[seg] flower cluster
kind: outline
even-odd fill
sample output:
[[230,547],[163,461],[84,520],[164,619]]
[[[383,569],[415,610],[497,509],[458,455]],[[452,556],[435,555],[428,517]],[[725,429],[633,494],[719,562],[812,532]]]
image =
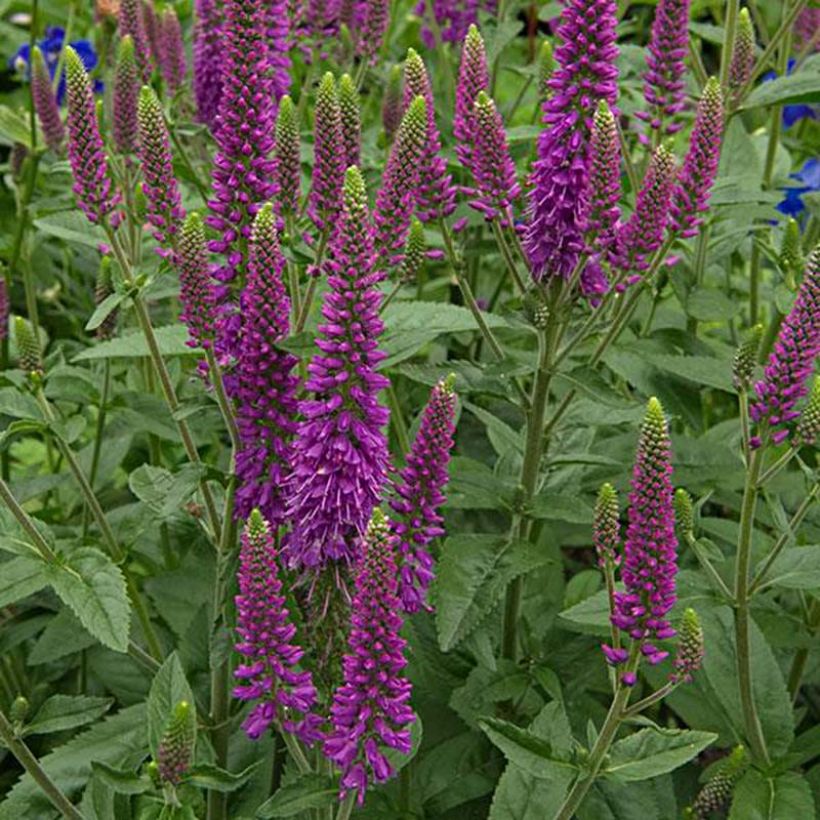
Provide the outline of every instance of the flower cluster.
[[121,154],[133,154],[137,147],[137,109],[140,86],[132,36],[126,34],[120,41],[118,48],[116,70],[114,81],[113,98],[113,140],[115,149]]
[[[496,0],[448,0],[420,0],[416,12],[422,20],[427,21],[431,15],[435,20],[436,28],[440,34],[442,42],[457,43],[463,42],[469,27],[477,22],[479,12],[483,10],[491,14],[495,12]],[[436,35],[429,24],[425,22],[422,31],[422,40],[428,49],[436,48]]]
[[198,119],[213,129],[216,119],[222,94],[222,49],[221,45],[222,23],[218,7],[215,0],[196,0],[195,14],[193,61],[193,87]]
[[179,272],[180,286],[180,300],[182,307],[180,318],[187,326],[189,333],[189,346],[207,348],[212,345],[215,332],[215,318],[216,308],[213,289],[211,285],[205,240],[204,226],[199,215],[192,212],[181,227],[177,246],[176,265]]
[[275,138],[275,158],[279,193],[278,200],[283,214],[295,215],[298,211],[301,185],[300,138],[296,109],[290,96],[286,95],[281,99],[277,116]]
[[335,80],[332,73],[326,72],[320,84],[316,95],[314,134],[314,160],[312,182],[308,211],[318,229],[330,231],[331,221],[339,211],[345,167],[345,153],[342,132],[341,113]]
[[174,7],[166,7],[159,19],[158,41],[159,61],[162,76],[169,93],[173,95],[182,85],[187,69],[185,50],[180,23]]

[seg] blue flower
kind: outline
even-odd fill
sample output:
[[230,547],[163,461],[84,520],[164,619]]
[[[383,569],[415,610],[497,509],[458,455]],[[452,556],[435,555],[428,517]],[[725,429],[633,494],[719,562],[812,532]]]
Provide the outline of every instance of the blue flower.
[[820,191],[820,159],[813,157],[806,161],[801,169],[794,173],[790,174],[790,178],[798,181],[801,185],[782,189],[786,196],[776,207],[782,214],[798,219],[805,210],[806,206],[802,199],[803,195],[807,193],[814,193]]
[[[817,119],[818,115],[818,106],[807,104],[792,104],[783,107],[783,123],[787,129],[797,122],[804,119]],[[762,81],[767,82],[778,78],[777,72],[771,71],[762,76]],[[793,57],[788,61],[787,70],[787,76],[792,74],[796,61]]]
[[[45,62],[52,80],[56,72],[65,37],[65,30],[58,26],[50,26],[46,28],[45,35],[37,44],[43,54]],[[29,43],[24,43],[8,61],[10,68],[25,76],[28,81],[30,74],[30,52]],[[87,71],[91,71],[97,66],[98,60],[97,55],[90,41],[86,40],[78,40],[70,43],[81,59]],[[61,105],[65,92],[65,75],[63,72],[57,90],[57,97],[58,101]],[[94,88],[95,92],[101,91],[103,87],[101,81],[95,81]]]

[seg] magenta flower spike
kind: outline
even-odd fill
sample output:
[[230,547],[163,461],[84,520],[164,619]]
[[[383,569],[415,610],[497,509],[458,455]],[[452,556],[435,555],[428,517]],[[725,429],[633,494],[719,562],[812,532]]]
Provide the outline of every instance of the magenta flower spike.
[[393,485],[396,495],[391,505],[394,514],[391,520],[391,529],[396,536],[400,560],[399,583],[399,595],[404,610],[410,614],[426,608],[426,594],[434,575],[434,561],[427,548],[433,539],[444,534],[440,509],[445,502],[444,489],[448,480],[448,466],[454,441],[455,415],[457,398],[453,388],[454,376],[449,376],[434,387],[423,413],[420,427],[407,458],[406,464]]
[[355,591],[350,613],[349,651],[343,658],[343,684],[336,689],[331,707],[331,728],[324,743],[324,754],[341,769],[340,800],[349,792],[356,792],[359,805],[363,804],[368,783],[384,782],[394,775],[394,770],[384,753],[385,748],[396,750],[406,755],[411,751],[410,725],[416,718],[410,706],[411,684],[403,673],[406,662],[404,655],[405,641],[400,635],[402,620],[397,589],[395,555],[395,538],[390,534],[389,523],[380,510],[376,507],[362,543],[356,565]]
[[687,608],[684,612],[680,624],[676,655],[673,663],[675,670],[670,677],[674,682],[683,683],[691,683],[696,672],[701,668],[704,656],[704,637],[702,629],[697,613],[692,608]]
[[298,377],[292,371],[298,360],[292,355],[278,348],[277,344],[288,336],[290,303],[283,279],[285,265],[276,230],[276,217],[271,204],[265,204],[254,220],[247,279],[240,301],[241,325],[236,363],[229,384],[236,406],[236,422],[242,447],[236,455],[236,473],[240,483],[236,493],[236,513],[238,518],[247,518],[253,508],[258,508],[274,530],[285,522],[284,488],[289,475],[292,458],[292,439],[296,430]]
[[330,229],[341,208],[342,193],[345,165],[340,106],[335,81],[332,73],[326,72],[319,86],[316,101],[314,131],[314,161],[311,192],[307,211],[319,230]]
[[[649,401],[641,430],[629,499],[628,527],[620,573],[625,590],[615,592],[615,609],[612,615],[612,624],[639,644],[641,655],[652,665],[662,662],[669,653],[657,647],[653,641],[673,637],[676,633],[666,617],[676,601],[677,547],[675,527],[670,440],[662,406],[654,396]],[[626,661],[627,650],[603,646],[608,663],[616,665]],[[635,684],[634,678],[628,672],[622,681],[627,685]]]
[[253,510],[242,533],[238,574],[239,593],[236,597],[238,641],[235,648],[243,660],[234,673],[238,682],[233,691],[234,698],[255,703],[242,726],[249,738],[258,740],[275,721],[283,724],[285,729],[299,734],[304,723],[286,714],[285,710],[293,710],[307,715],[316,704],[317,694],[309,671],[299,671],[298,665],[304,653],[302,648],[292,642],[297,632],[286,607],[279,572],[277,550],[268,524],[258,510]]
[[208,348],[212,346],[215,333],[216,307],[213,288],[209,271],[204,228],[201,217],[196,213],[191,213],[181,227],[177,244],[176,265],[179,272],[180,284],[180,300],[182,308],[180,318],[187,326],[189,333],[189,346]]
[[756,399],[750,405],[750,416],[757,426],[757,432],[750,442],[754,448],[768,440],[777,445],[787,438],[800,414],[795,408],[800,399],[807,394],[809,380],[814,370],[816,358],[820,355],[820,244],[811,254],[792,309],[783,321],[762,379],[755,386]]
[[748,9],[744,7],[739,13],[737,29],[729,72],[729,88],[736,92],[743,88],[752,76],[756,59],[755,54],[755,29]]
[[355,557],[351,550],[356,538],[364,533],[371,514],[381,497],[388,466],[387,442],[383,430],[389,412],[378,401],[378,393],[390,383],[375,369],[385,354],[378,350],[378,341],[384,327],[379,316],[380,293],[376,287],[385,274],[374,267],[373,231],[369,222],[365,187],[360,171],[354,166],[345,173],[344,208],[339,228],[332,237],[331,271],[316,343],[319,350],[308,367],[309,376],[304,389],[314,395],[301,403],[302,417],[295,445],[288,514],[293,526],[288,546],[289,558],[294,564],[320,569],[332,561],[349,562]]
[[141,5],[142,17],[145,36],[149,54],[154,65],[161,66],[160,31],[160,23],[156,11],[154,0],[142,0]]
[[136,61],[142,82],[147,84],[150,80],[152,69],[150,52],[145,25],[144,11],[140,0],[120,0],[119,9],[119,20],[118,25],[120,37],[130,35],[133,41]]
[[659,0],[656,10],[646,57],[647,71],[644,75],[644,96],[649,110],[636,113],[637,117],[649,125],[650,133],[656,133],[655,144],[665,135],[670,135],[681,129],[682,123],[673,121],[675,117],[685,106],[685,58],[688,52],[690,0]]
[[120,199],[113,191],[108,169],[108,161],[100,133],[95,103],[89,78],[80,57],[72,47],[68,46],[65,51],[66,81],[68,113],[68,155],[74,179],[73,191],[77,199],[77,205],[92,223],[101,224],[111,213]]
[[404,107],[406,112],[418,96],[423,97],[426,105],[427,127],[426,142],[421,160],[418,184],[415,195],[417,215],[422,222],[426,222],[448,216],[455,210],[455,188],[447,168],[446,160],[441,156],[441,147],[440,134],[436,123],[434,102],[431,85],[424,62],[416,51],[411,48],[407,53],[405,64],[404,87]]
[[436,35],[427,22],[431,15],[435,18],[437,28],[441,41],[459,44],[463,42],[470,26],[478,22],[479,11],[483,10],[492,15],[496,14],[497,0],[421,0],[416,7],[416,13],[424,22],[421,33],[425,47],[432,50],[437,46]]
[[61,148],[65,138],[65,128],[62,121],[58,104],[52,85],[50,75],[41,50],[35,45],[31,60],[31,87],[34,106],[41,126],[46,145],[53,151],[58,152]]
[[297,111],[290,96],[286,95],[281,99],[277,116],[275,147],[275,154],[279,193],[279,202],[282,213],[294,215],[298,213],[300,196],[301,180],[300,137]]
[[140,93],[138,104],[138,153],[144,178],[143,191],[146,197],[148,222],[153,226],[153,236],[160,246],[159,253],[164,256],[172,255],[176,240],[176,235],[185,216],[178,184],[173,171],[173,161],[168,130],[164,117],[161,104],[154,91],[148,86],[144,86]]
[[477,96],[474,108],[474,142],[471,162],[477,188],[477,196],[470,201],[470,205],[484,215],[487,220],[498,218],[504,224],[511,223],[511,206],[521,193],[515,166],[510,153],[503,121],[493,101],[483,90]]
[[161,780],[174,786],[179,785],[189,770],[193,759],[196,729],[196,716],[189,703],[183,700],[177,703],[158,745],[156,762]]
[[[816,8],[804,8],[798,16],[794,24],[793,29],[795,44],[799,51],[808,48],[820,27],[820,9]],[[813,51],[816,52],[820,49],[820,41],[814,40]]]
[[344,74],[340,80],[338,88],[338,97],[340,112],[340,121],[345,168],[360,165],[361,139],[361,123],[360,98],[354,82],[349,74]]
[[357,51],[360,56],[372,64],[376,62],[378,53],[383,44],[385,35],[389,26],[391,5],[390,0],[365,0],[363,4],[364,17],[361,28],[361,32],[357,44]]
[[275,100],[279,100],[289,92],[291,81],[290,73],[291,63],[289,52],[290,48],[290,20],[287,0],[269,0],[267,15],[268,58],[272,72],[272,88]]
[[122,155],[136,153],[138,136],[137,105],[140,88],[140,81],[134,51],[133,39],[127,34],[119,43],[113,93],[113,139],[116,150]]
[[718,80],[713,77],[708,81],[699,104],[687,154],[673,195],[671,229],[683,237],[695,236],[702,221],[702,215],[707,209],[712,187],[718,171],[724,122],[723,94]]
[[374,219],[376,230],[376,246],[380,265],[392,266],[401,262],[405,243],[414,209],[415,193],[419,177],[419,169],[425,145],[427,126],[426,106],[424,98],[419,95],[406,111],[394,141],[382,181],[382,185],[376,196]]
[[198,120],[213,129],[218,111],[222,92],[222,70],[223,50],[221,42],[222,32],[222,21],[215,0],[196,0],[195,11],[193,58],[193,87]]
[[457,158],[466,169],[473,171],[471,160],[476,132],[474,105],[479,92],[489,89],[490,81],[483,38],[475,25],[470,25],[463,47],[456,91],[455,112],[453,123]]
[[174,7],[166,7],[159,20],[159,43],[160,69],[169,94],[173,96],[183,84],[187,70],[187,63],[183,38],[180,23]]
[[[612,0],[567,0],[557,32],[562,44],[555,51],[557,67],[549,83],[552,94],[544,103],[544,127],[538,139],[538,158],[533,167],[529,217],[524,237],[524,247],[529,259],[533,277],[537,282],[555,277],[570,278],[584,247],[589,178],[589,143],[594,114],[599,102],[603,101],[613,108],[617,94],[616,3]],[[583,292],[596,292],[606,285],[597,278],[580,281]]]
[[382,105],[382,122],[387,140],[391,143],[400,124],[402,117],[403,93],[403,81],[401,65],[393,65],[389,74]]

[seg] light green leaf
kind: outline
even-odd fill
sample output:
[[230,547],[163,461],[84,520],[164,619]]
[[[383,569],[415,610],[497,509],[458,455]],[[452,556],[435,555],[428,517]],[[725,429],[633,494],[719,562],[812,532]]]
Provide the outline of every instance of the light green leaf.
[[21,600],[48,585],[47,564],[41,559],[36,556],[21,555],[6,562],[0,563],[0,608]]
[[108,710],[114,701],[108,698],[80,696],[67,696],[58,694],[48,698],[30,722],[24,726],[22,735],[46,734],[78,727],[94,721]]
[[[610,623],[609,598],[606,590],[599,591],[571,607],[559,613],[559,619],[579,628],[579,631],[603,635],[610,635]],[[615,588],[621,589],[622,585],[618,583]]]
[[201,466],[189,464],[183,467],[175,474],[163,468],[144,463],[129,475],[129,486],[133,493],[142,501],[161,519],[166,519],[178,512],[195,492],[201,479],[202,471]]
[[[97,343],[73,357],[72,362],[109,358],[125,358],[148,357],[149,351],[145,339],[140,331],[126,332],[114,339]],[[183,324],[162,326],[154,329],[160,352],[164,356],[174,356],[203,355],[201,350],[187,346],[188,334],[187,329]]]
[[112,293],[107,296],[98,304],[85,326],[85,330],[90,332],[96,330],[118,307],[128,297],[127,293]]
[[778,78],[761,84],[748,96],[743,106],[744,109],[748,109],[772,105],[781,105],[820,102],[820,71],[803,70],[795,74]]
[[802,775],[792,772],[783,773],[775,777],[767,777],[755,769],[749,769],[736,786],[728,820],[795,820],[815,817],[815,803],[809,783]]
[[147,702],[148,728],[148,739],[152,755],[156,758],[158,746],[172,716],[174,708],[181,701],[187,701],[193,708],[194,700],[193,694],[176,651],[173,651],[166,659],[156,674],[152,683]]
[[[31,147],[31,134],[29,118],[22,111],[15,111],[5,105],[0,105],[0,142],[8,146],[12,146],[17,142],[29,148]],[[38,142],[42,141],[43,137],[39,136]]]
[[612,748],[608,764],[603,768],[602,773],[626,782],[646,780],[673,771],[688,762],[717,739],[717,735],[709,732],[685,730],[672,730],[657,728],[645,728],[617,742]]
[[264,762],[260,760],[249,766],[241,772],[236,774],[224,770],[214,764],[204,763],[193,766],[186,778],[186,782],[197,787],[224,793],[233,792],[242,786],[252,775],[257,766]]
[[820,546],[804,546],[785,549],[774,562],[766,577],[765,586],[772,586],[789,589],[802,589],[806,590],[820,588]]
[[90,223],[79,209],[73,209],[47,215],[34,220],[35,227],[44,233],[69,242],[95,248],[106,241],[105,233],[98,227]]
[[332,805],[338,801],[339,790],[332,777],[315,773],[301,774],[297,779],[279,788],[273,796],[260,806],[256,813],[259,818],[284,818],[297,816],[312,809],[322,809]]
[[96,762],[91,763],[93,773],[119,794],[141,794],[154,788],[150,778],[140,775],[135,772],[116,768],[101,762]]

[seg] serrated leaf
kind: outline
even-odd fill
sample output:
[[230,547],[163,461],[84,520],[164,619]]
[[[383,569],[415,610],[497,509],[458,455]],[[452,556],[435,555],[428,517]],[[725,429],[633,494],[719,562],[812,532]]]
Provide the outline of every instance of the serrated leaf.
[[[149,352],[146,340],[140,331],[124,333],[114,339],[97,343],[71,358],[73,362],[110,358],[139,358],[148,356]],[[184,324],[155,327],[155,332],[160,352],[164,357],[175,356],[190,356],[202,355],[202,351],[187,345],[188,331]]]
[[153,789],[154,787],[150,779],[135,772],[116,768],[96,761],[91,763],[93,773],[117,792],[121,794],[140,794]]
[[49,582],[47,573],[48,565],[41,559],[35,556],[22,555],[7,561],[0,563],[0,608],[21,600],[47,586]]
[[436,586],[437,613],[436,618],[440,645],[443,651],[449,651],[472,632],[499,601],[510,581],[552,561],[534,545],[525,541],[508,541],[504,536],[484,535],[464,535],[448,538],[444,545]]
[[44,233],[69,242],[97,249],[106,239],[104,232],[98,227],[89,223],[83,214],[76,208],[47,215],[34,220],[34,226]]
[[[599,591],[571,607],[559,613],[560,619],[577,627],[583,632],[590,632],[594,634],[608,635],[610,631],[610,623],[609,598],[606,590]],[[615,588],[622,589],[620,582]]]
[[43,417],[37,401],[30,395],[21,392],[13,387],[2,387],[0,391],[0,414],[20,419],[42,421]]
[[172,652],[157,672],[152,683],[147,702],[148,736],[151,752],[156,758],[158,746],[172,716],[173,710],[180,701],[186,701],[193,706],[194,702],[193,694],[178,656],[176,652]]
[[320,774],[310,773],[300,775],[296,780],[280,787],[275,794],[257,809],[256,816],[265,820],[269,818],[283,818],[296,816],[313,809],[321,809],[334,804],[338,801],[338,789],[333,778]]
[[793,820],[815,817],[815,803],[809,783],[802,775],[792,772],[783,773],[775,777],[767,777],[755,769],[749,769],[735,788],[728,820]]
[[80,651],[94,645],[97,641],[82,625],[70,609],[66,608],[57,613],[50,621],[31,650],[27,658],[27,664],[34,665],[52,662],[69,654]]
[[94,721],[108,710],[114,701],[109,698],[82,696],[69,696],[57,694],[47,699],[30,722],[25,725],[22,732],[23,736],[52,733],[78,727]]
[[117,293],[116,292],[108,295],[98,304],[85,326],[85,330],[90,332],[96,330],[118,307],[127,297],[127,293]]
[[785,549],[774,562],[766,575],[765,586],[771,586],[789,589],[800,589],[807,590],[820,588],[820,546],[804,546]]
[[570,495],[546,491],[542,491],[534,498],[528,511],[531,516],[537,519],[562,521],[571,523],[591,525],[593,514],[593,508],[577,495]]
[[132,492],[152,510],[161,519],[165,519],[178,512],[196,491],[202,476],[202,468],[198,465],[188,464],[175,473],[171,473],[167,469],[144,463],[129,475],[129,486]]
[[225,770],[213,764],[204,763],[193,766],[186,777],[186,782],[197,787],[224,793],[232,792],[238,789],[250,778],[254,771],[264,761],[260,760],[249,766],[241,772],[235,774]]
[[64,564],[48,566],[48,580],[59,597],[76,615],[86,630],[104,645],[119,652],[127,652],[130,627],[130,605],[122,572],[105,554],[91,547],[82,547],[73,551]]
[[625,782],[646,780],[673,771],[689,761],[715,741],[719,735],[708,732],[688,730],[670,730],[658,728],[645,728],[615,743],[610,752],[609,761],[603,769],[601,773]]
[[742,107],[748,109],[772,105],[781,105],[820,102],[820,71],[812,71],[806,70],[784,77],[780,77],[761,84],[747,97]]

